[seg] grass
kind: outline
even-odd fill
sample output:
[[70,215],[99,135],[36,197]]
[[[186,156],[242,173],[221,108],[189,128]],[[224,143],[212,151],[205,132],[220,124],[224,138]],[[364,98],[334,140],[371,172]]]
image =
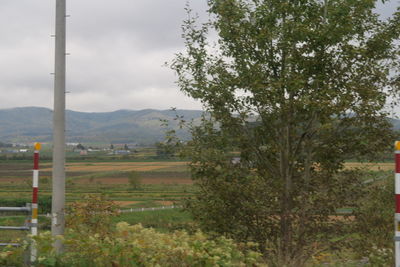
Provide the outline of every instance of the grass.
[[[182,204],[182,199],[192,196],[196,190],[192,184],[164,183],[173,179],[191,180],[188,169],[182,162],[172,161],[169,165],[167,161],[150,159],[117,159],[113,161],[103,158],[97,161],[91,158],[69,162],[70,166],[76,166],[83,167],[79,169],[67,171],[67,192],[66,197],[67,205],[74,201],[81,201],[84,194],[102,194],[107,195],[109,199],[120,202],[120,209],[157,207],[166,202],[171,202],[177,205]],[[185,229],[193,232],[196,228],[190,214],[180,209],[168,209],[166,210],[124,213],[112,218],[113,223],[123,221],[133,224],[141,224],[145,227],[151,227],[163,232],[173,231],[179,229]],[[29,199],[32,190],[30,184],[32,163],[28,161],[9,161],[0,161],[0,199]],[[365,170],[365,182],[374,182],[385,176],[386,172],[382,171],[393,168],[393,163],[363,163],[347,162],[346,168],[361,168]],[[351,253],[347,255],[324,255],[317,262],[313,262],[308,266],[360,266],[360,262],[352,259]],[[146,166],[154,167],[137,171],[143,182],[139,190],[131,189],[127,179],[130,169],[137,169]],[[25,236],[27,232],[13,231],[0,231],[0,242],[10,242]],[[25,217],[21,216],[9,216],[5,217],[0,215],[0,225],[23,225]],[[40,175],[50,180],[45,183],[40,183],[39,194],[49,196],[51,192],[51,173],[41,171]],[[39,217],[40,231],[50,229],[50,218]],[[51,168],[51,164],[45,161],[42,168]],[[98,166],[107,166],[107,170],[99,171]],[[100,179],[108,179],[110,183],[102,184]],[[337,212],[348,212],[352,209],[342,209]],[[80,180],[92,180],[81,184]],[[121,165],[128,169],[120,170]],[[122,182],[122,178],[126,179],[126,182]]]
[[[194,190],[192,184],[163,184],[171,179],[189,180],[190,176],[184,163],[174,161],[169,164],[167,161],[142,160],[128,161],[94,161],[85,159],[78,162],[68,163],[67,172],[67,186],[66,195],[67,207],[71,202],[81,200],[85,194],[104,194],[121,205],[120,208],[143,208],[163,206],[167,203],[180,204],[182,199],[193,194]],[[25,199],[29,202],[31,196],[32,162],[19,160],[0,161],[0,199],[12,200]],[[164,232],[188,227],[192,221],[188,213],[176,209],[172,210],[149,211],[129,213],[123,213],[118,217],[113,218],[113,222],[125,221],[131,224],[141,223],[144,227],[152,227]],[[40,170],[39,196],[51,196],[51,162],[41,163],[41,169],[46,167],[47,171]],[[0,225],[9,226],[22,226],[27,216],[8,216],[0,215]],[[129,169],[139,169],[138,173],[143,183],[140,190],[134,190],[129,187],[128,181]],[[13,242],[26,236],[26,231],[2,231],[0,242]],[[50,219],[45,217],[39,217],[40,231],[50,230]],[[107,179],[108,184],[100,184],[101,179]],[[125,183],[121,183],[121,178],[127,179]],[[100,165],[104,167],[104,171],[99,170]]]
[[[18,243],[18,239],[22,239],[26,237],[26,235],[30,233],[29,232],[25,230],[0,230],[1,232],[0,239],[0,243]],[[18,215],[20,216],[13,215],[15,216],[4,216],[4,215],[0,217],[0,225],[3,226],[24,226],[26,221],[30,217]],[[50,218],[48,218],[44,216],[39,216],[38,220],[39,222],[39,229],[43,231],[44,230],[50,230]]]
[[[127,208],[155,207],[162,206],[162,202],[171,202],[177,205],[181,204],[183,199],[192,196],[195,191],[194,185],[179,183],[165,183],[174,179],[182,179],[179,181],[190,181],[190,175],[184,163],[174,160],[170,161],[156,160],[149,158],[141,159],[137,158],[109,160],[111,158],[101,158],[96,161],[94,158],[82,158],[79,162],[77,158],[67,163],[71,166],[78,166],[84,168],[75,171],[71,170],[67,172],[67,192],[66,197],[67,205],[74,201],[80,201],[85,194],[106,194],[111,200],[119,201],[122,209]],[[32,189],[30,184],[32,173],[32,162],[24,160],[9,160],[0,162],[0,199],[30,199]],[[141,223],[147,227],[153,227],[164,231],[188,227],[193,222],[188,213],[173,209],[175,210],[150,211],[130,213],[124,213],[113,221],[126,221],[132,224]],[[372,170],[365,175],[365,181],[375,180],[384,174],[375,170],[391,168],[392,164],[386,163],[364,164],[349,162],[345,164],[349,168],[360,167]],[[157,169],[137,171],[141,178],[142,184],[139,190],[131,189],[127,179],[129,171],[121,170],[120,165],[132,170],[145,166],[151,166]],[[41,171],[40,175],[42,179],[39,188],[39,195],[51,196],[51,173]],[[41,164],[41,167],[51,169],[51,163],[46,161]],[[97,166],[107,166],[107,170],[99,171]],[[106,179],[110,182],[103,184],[101,179]],[[0,226],[4,218],[0,217]],[[88,180],[84,183],[80,180]],[[41,225],[45,228],[49,226]],[[3,230],[1,236],[3,240]],[[12,236],[17,234],[8,234]]]
[[[113,161],[101,159],[97,161],[91,159],[83,158],[79,161],[67,162],[67,178],[66,201],[67,206],[72,202],[81,200],[85,194],[103,194],[120,205],[120,209],[133,208],[142,208],[165,206],[173,204],[177,205],[181,204],[182,199],[191,196],[195,190],[191,184],[181,184],[168,181],[190,181],[190,175],[184,162],[145,159],[141,160],[137,159],[133,160],[122,159]],[[0,199],[12,200],[25,199],[30,203],[31,192],[32,162],[23,160],[0,161]],[[124,213],[114,221],[126,221],[133,224],[141,223],[145,226],[153,227],[165,231],[182,228],[185,224],[192,221],[187,213],[177,210],[164,210],[160,211],[153,211],[130,213]],[[39,196],[51,196],[51,162],[41,162]],[[143,169],[138,172],[142,181],[141,189],[133,190],[130,186],[128,181],[129,169]],[[1,231],[1,240],[17,238],[27,234],[8,231]],[[0,224],[5,223],[16,223],[20,219],[23,225],[24,217],[17,217],[10,219],[12,217],[0,217]],[[49,229],[50,223],[46,217],[42,221],[41,229]],[[106,179],[107,183],[102,183]]]
[[[192,220],[190,214],[180,209],[165,209],[167,210],[149,211],[126,213],[122,213],[118,216],[112,218],[113,223],[124,221],[130,224],[141,224],[146,227],[151,227],[163,232],[167,232],[180,229],[184,229],[191,230]],[[23,239],[29,232],[27,231],[1,230],[1,235],[0,242],[18,242],[18,239]],[[27,217],[25,216],[2,216],[0,219],[0,226],[23,226]],[[50,218],[43,216],[39,216],[39,227],[40,231],[46,231],[50,230]],[[150,201],[148,204],[152,204]]]
[[163,232],[180,229],[189,229],[193,221],[189,213],[186,212],[181,209],[169,209],[167,210],[149,211],[126,213],[122,213],[120,216],[113,218],[113,222],[115,223],[123,221],[127,222],[130,224],[141,224],[145,227],[151,227]]

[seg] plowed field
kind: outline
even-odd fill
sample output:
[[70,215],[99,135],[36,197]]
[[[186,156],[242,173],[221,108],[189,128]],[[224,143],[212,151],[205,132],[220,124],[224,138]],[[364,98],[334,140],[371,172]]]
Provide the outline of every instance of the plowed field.
[[[97,163],[66,163],[66,172],[94,172],[117,171],[151,171],[165,169],[173,169],[177,167],[185,167],[187,164],[187,162],[101,162]],[[50,167],[42,169],[42,171],[51,171]]]

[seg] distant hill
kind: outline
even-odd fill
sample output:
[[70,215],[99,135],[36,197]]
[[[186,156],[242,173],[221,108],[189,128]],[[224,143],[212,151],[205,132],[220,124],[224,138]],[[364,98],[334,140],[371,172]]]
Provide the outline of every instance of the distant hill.
[[[164,139],[166,129],[161,126],[161,119],[170,121],[170,125],[176,129],[179,137],[183,139],[188,139],[189,135],[186,131],[178,129],[175,119],[176,115],[183,116],[186,121],[193,120],[199,120],[203,112],[199,110],[164,110],[147,109],[138,111],[130,110],[120,110],[112,112],[92,113],[71,111],[67,109],[66,114],[67,123],[66,130],[67,142],[98,143],[124,143],[153,144]],[[52,140],[52,110],[46,108],[32,107],[24,107],[22,108],[0,109],[0,142],[27,142],[38,141],[47,142]],[[395,130],[400,130],[400,120],[396,119],[390,119]]]
[[[167,120],[171,122],[171,126],[177,128],[177,123],[173,120],[177,115],[184,116],[185,120],[199,120],[203,111],[197,110],[162,110],[146,109],[137,111],[131,110],[120,110],[112,112],[93,113],[70,111],[66,110],[66,134],[68,142],[134,143],[143,144],[153,144],[154,142],[163,140],[165,133],[165,128],[161,126],[161,120]],[[46,108],[32,107],[25,107],[23,108],[0,109],[0,141],[5,142],[19,142],[42,141],[44,142],[52,140],[52,110]],[[188,138],[188,133],[182,130],[177,129],[178,135],[182,138]]]

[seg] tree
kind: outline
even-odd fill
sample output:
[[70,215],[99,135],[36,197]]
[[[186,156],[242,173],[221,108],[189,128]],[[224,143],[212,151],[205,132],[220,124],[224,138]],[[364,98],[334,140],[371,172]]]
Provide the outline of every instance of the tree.
[[[176,137],[176,131],[172,129],[167,129],[165,139],[164,141],[155,143],[156,151],[157,156],[161,158],[172,158],[178,150],[181,144],[179,138]],[[162,121],[162,126],[167,127],[168,127],[168,122],[166,121]],[[176,119],[183,120],[182,118],[178,118]]]
[[85,147],[81,144],[80,143],[75,147],[80,150],[85,150]]
[[[358,177],[355,173],[342,171],[344,160],[351,157],[372,156],[392,143],[390,124],[386,118],[385,106],[389,96],[399,94],[389,75],[396,56],[393,44],[398,35],[398,20],[381,21],[374,12],[375,0],[350,1],[322,0],[285,1],[269,0],[260,1],[240,0],[208,0],[210,20],[199,27],[189,9],[189,17],[183,24],[186,53],[178,53],[171,65],[178,75],[178,83],[182,91],[203,103],[211,117],[203,119],[201,126],[191,126],[193,139],[185,149],[191,161],[192,176],[199,188],[199,194],[190,201],[188,207],[204,229],[222,233],[241,241],[256,241],[272,266],[302,266],[311,256],[338,244],[330,240],[341,232],[343,220],[331,219],[337,208],[352,205],[357,195]],[[240,163],[232,161],[232,152],[240,152]],[[208,38],[213,32],[218,36],[214,44]]]
[[157,157],[164,158],[169,158],[173,157],[176,151],[176,150],[175,146],[165,142],[156,142],[155,145],[156,149],[156,153]]
[[385,172],[381,171],[378,176],[376,173],[363,185],[363,197],[359,199],[360,204],[358,209],[355,214],[356,219],[352,226],[352,232],[356,234],[350,243],[352,250],[361,257],[368,258],[370,266],[394,266],[393,243],[393,213],[395,209],[395,203],[393,200],[394,185],[393,180],[393,174],[390,170]]
[[110,144],[110,150],[113,150],[114,149],[114,145],[112,144]]
[[131,188],[135,190],[140,189],[142,181],[142,180],[139,173],[135,171],[130,171],[128,175],[128,181]]

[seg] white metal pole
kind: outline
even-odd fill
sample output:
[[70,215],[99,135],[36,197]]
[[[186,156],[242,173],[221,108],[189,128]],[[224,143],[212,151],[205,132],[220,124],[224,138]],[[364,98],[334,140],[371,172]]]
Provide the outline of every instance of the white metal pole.
[[[56,19],[55,42],[55,61],[54,84],[54,103],[53,126],[53,162],[52,185],[52,236],[63,235],[65,226],[65,140],[65,97],[66,63],[66,0],[56,0]],[[60,240],[57,240],[54,245],[57,254],[63,252],[63,245]]]

